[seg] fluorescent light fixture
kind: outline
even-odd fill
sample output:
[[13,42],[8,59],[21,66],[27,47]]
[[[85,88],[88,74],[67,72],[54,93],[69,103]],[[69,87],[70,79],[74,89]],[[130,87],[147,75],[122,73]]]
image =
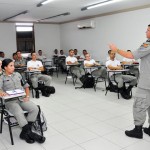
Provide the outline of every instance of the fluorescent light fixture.
[[23,27],[17,26],[16,29],[17,32],[22,32],[33,31],[33,27]]
[[43,5],[46,4],[54,0],[47,0],[40,3]]
[[45,0],[40,3],[36,5],[38,6],[36,7],[39,7],[48,3],[52,2],[54,0]]
[[3,20],[4,21],[6,21],[13,18],[18,16],[24,14],[28,13],[27,9],[26,11],[24,11],[15,15],[14,15]]
[[104,1],[94,4],[81,8],[81,12],[82,11],[94,8],[106,5],[120,1],[122,0],[104,0]]
[[45,20],[57,17],[62,16],[70,15],[70,12],[65,12],[67,13],[64,13],[57,15],[49,17],[43,19],[37,20],[40,21]]
[[16,26],[33,26],[33,23],[16,23]]

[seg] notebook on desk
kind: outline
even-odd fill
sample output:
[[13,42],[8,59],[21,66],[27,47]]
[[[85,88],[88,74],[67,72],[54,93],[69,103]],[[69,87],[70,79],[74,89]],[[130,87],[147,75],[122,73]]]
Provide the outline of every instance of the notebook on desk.
[[6,91],[7,94],[12,95],[20,94],[24,93],[24,90],[19,89],[15,89],[15,90]]

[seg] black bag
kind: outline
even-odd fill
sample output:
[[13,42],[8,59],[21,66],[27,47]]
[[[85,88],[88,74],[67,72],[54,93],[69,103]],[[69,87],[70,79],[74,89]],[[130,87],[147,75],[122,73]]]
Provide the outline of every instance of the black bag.
[[122,98],[127,99],[127,100],[132,98],[131,89],[129,90],[130,89],[126,89],[125,85],[123,88],[123,91],[122,89],[120,93],[122,97]]
[[42,96],[49,97],[51,95],[49,94],[54,94],[55,92],[55,88],[52,86],[45,86],[41,89],[42,95]]
[[95,84],[95,78],[91,75],[87,74],[83,76],[80,78],[80,79],[83,84],[82,87],[85,88],[93,88]]
[[111,81],[109,84],[109,87],[107,87],[107,91],[108,90],[111,92],[118,92],[118,88],[116,84],[115,86]]
[[39,90],[43,89],[45,85],[44,82],[45,81],[39,80],[38,83],[38,88]]

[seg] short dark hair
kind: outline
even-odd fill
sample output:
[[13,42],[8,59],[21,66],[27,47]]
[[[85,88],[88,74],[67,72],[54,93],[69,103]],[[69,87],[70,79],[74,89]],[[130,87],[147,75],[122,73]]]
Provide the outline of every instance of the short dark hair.
[[127,50],[127,52],[131,52],[131,50]]
[[21,54],[21,50],[17,50],[16,53],[16,55],[19,51]]
[[108,54],[112,53],[111,52],[111,50],[108,50]]
[[2,69],[6,69],[4,68],[7,67],[9,63],[13,62],[13,60],[11,59],[4,59],[2,62]]
[[75,51],[72,49],[70,49],[69,52],[71,51]]
[[147,26],[150,27],[150,24]]
[[38,50],[38,52],[42,52],[42,50]]
[[14,56],[18,53],[13,53],[12,56]]
[[33,53],[34,53],[36,52],[31,52],[31,57]]

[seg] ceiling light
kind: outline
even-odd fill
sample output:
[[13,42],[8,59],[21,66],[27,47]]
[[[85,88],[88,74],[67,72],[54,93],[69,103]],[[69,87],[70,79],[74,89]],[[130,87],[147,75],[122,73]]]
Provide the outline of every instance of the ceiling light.
[[45,0],[41,2],[42,3],[37,4],[37,7],[39,7],[48,3],[54,0]]
[[29,27],[23,27],[17,26],[16,29],[17,32],[26,32],[33,31],[33,27],[29,26],[31,27],[27,26]]
[[13,18],[18,16],[24,14],[28,13],[27,9],[26,11],[24,11],[15,15],[14,15],[3,20],[4,21],[6,21]]
[[33,23],[16,23],[16,26],[33,26]]
[[57,17],[62,16],[70,15],[70,12],[65,12],[67,13],[64,13],[57,15],[49,17],[43,19],[37,20],[40,21],[45,20]]
[[104,0],[104,1],[94,4],[81,8],[81,12],[82,11],[94,8],[106,5],[120,1],[121,0]]

